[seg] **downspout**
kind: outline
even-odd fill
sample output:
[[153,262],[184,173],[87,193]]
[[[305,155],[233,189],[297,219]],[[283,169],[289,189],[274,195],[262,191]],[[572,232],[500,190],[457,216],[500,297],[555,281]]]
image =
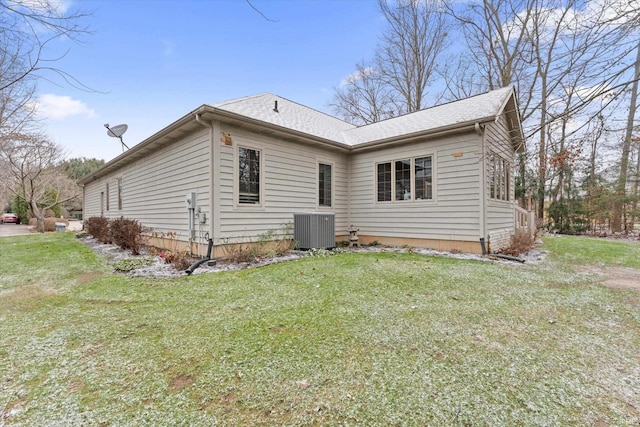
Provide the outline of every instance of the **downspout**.
[[82,230],[84,230],[84,215],[86,207],[86,185],[83,184],[82,187]]
[[[211,237],[213,234],[213,225],[216,219],[214,213],[214,207],[215,199],[213,198],[214,194],[214,153],[213,154],[214,146],[214,130],[213,121],[207,122],[203,120],[200,113],[196,113],[195,118],[196,122],[209,130],[209,190],[209,206],[210,210],[209,215],[209,229],[206,235]],[[207,240],[213,241],[213,239],[208,238]],[[209,254],[210,250],[206,251]],[[210,255],[207,256],[209,259]]]
[[486,256],[487,250],[485,239],[486,235],[486,161],[485,138],[484,126],[480,125],[477,121],[474,126],[476,132],[479,137],[481,150],[480,151],[481,155],[480,160],[480,181],[479,190],[480,188],[479,201],[480,205],[479,210],[479,236],[482,254]]
[[348,152],[346,156],[347,160],[347,174],[348,178],[347,195],[347,229],[348,231],[352,224],[351,212],[352,198],[351,199],[352,172],[351,170],[352,154]]

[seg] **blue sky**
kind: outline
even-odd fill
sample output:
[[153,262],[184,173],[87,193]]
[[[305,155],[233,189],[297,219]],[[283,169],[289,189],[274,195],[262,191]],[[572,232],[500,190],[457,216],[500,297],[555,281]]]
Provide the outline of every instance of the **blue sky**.
[[101,1],[75,1],[69,7],[80,7],[93,13],[86,21],[93,33],[84,37],[81,44],[66,40],[57,41],[56,50],[69,52],[55,65],[96,91],[86,92],[64,83],[59,77],[49,76],[51,81],[42,80],[38,83],[39,111],[50,137],[65,148],[68,157],[94,157],[109,160],[122,153],[118,140],[108,137],[104,125],[128,124],[129,128],[123,139],[131,147],[203,104],[211,104],[229,99],[266,92],[270,92],[328,113],[334,87],[355,70],[355,63],[371,57],[384,22],[374,0],[252,0],[253,5],[276,23],[267,21],[242,0],[206,1],[105,0]]

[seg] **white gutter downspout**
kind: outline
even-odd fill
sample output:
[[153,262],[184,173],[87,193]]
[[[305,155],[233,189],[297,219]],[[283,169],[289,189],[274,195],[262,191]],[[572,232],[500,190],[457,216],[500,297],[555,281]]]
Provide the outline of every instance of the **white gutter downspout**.
[[479,216],[480,214],[479,223],[479,237],[482,245],[483,253],[486,246],[488,253],[488,245],[489,243],[486,237],[486,191],[486,159],[484,126],[477,122],[476,122],[474,126],[476,132],[480,138],[480,153],[481,155],[479,163],[480,171],[479,199],[480,203]]
[[213,122],[207,122],[201,119],[201,113],[196,113],[195,118],[196,122],[209,130],[209,185],[210,189],[209,194],[209,201],[210,205],[208,233],[210,238],[213,238],[213,225],[215,221],[214,210],[215,199],[214,198],[214,177],[215,173],[214,162],[214,129]]

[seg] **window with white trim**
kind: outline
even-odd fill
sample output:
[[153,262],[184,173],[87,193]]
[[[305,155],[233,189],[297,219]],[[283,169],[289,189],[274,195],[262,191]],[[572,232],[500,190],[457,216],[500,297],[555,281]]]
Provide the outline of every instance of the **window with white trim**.
[[424,200],[433,200],[433,156],[422,156],[418,157],[379,163],[376,166],[376,176],[377,202]]
[[261,154],[260,150],[240,147],[238,149],[238,203],[243,204],[258,205],[261,203],[260,196],[260,162]]
[[401,160],[395,161],[395,201],[404,200],[411,200],[411,162],[410,158],[405,160]]
[[433,189],[432,176],[433,174],[432,159],[431,155],[426,157],[416,158],[414,162],[415,192],[415,196],[416,200],[428,200],[433,199]]
[[332,207],[332,166],[329,164],[318,163],[318,205],[321,207]]
[[377,165],[377,201],[392,201],[391,197],[392,181],[391,183],[392,172],[391,161],[386,163],[381,163]]

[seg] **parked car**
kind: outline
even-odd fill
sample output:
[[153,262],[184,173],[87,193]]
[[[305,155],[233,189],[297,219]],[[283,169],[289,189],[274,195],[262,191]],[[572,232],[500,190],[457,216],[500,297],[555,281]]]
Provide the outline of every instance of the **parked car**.
[[9,223],[20,224],[20,220],[18,216],[12,213],[3,213],[0,217],[0,223]]

